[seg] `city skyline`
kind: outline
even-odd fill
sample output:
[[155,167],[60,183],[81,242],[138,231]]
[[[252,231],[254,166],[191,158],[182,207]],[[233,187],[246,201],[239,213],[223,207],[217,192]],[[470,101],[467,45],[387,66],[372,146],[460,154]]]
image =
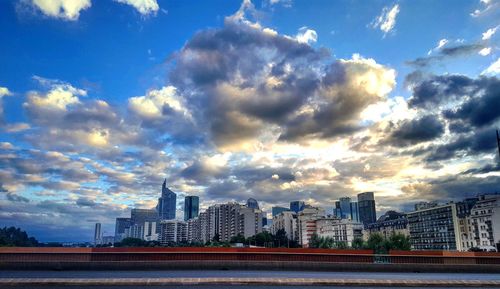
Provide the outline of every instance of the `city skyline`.
[[[0,2],[0,64],[0,226],[18,226],[43,241],[77,241],[91,238],[96,223],[102,223],[101,232],[112,233],[115,218],[126,216],[135,208],[154,209],[158,203],[169,205],[169,219],[182,217],[186,196],[199,196],[199,213],[216,203],[256,199],[261,209],[271,215],[272,207],[286,207],[293,201],[334,209],[338,199],[374,191],[378,216],[390,210],[407,211],[420,201],[461,200],[465,197],[500,192],[500,172],[497,130],[500,126],[500,36],[500,1],[441,1],[430,4],[424,1],[301,1],[297,0],[225,1],[176,1],[16,0]],[[158,201],[161,182],[177,194],[174,202]],[[350,210],[359,209],[359,204],[348,203]],[[369,203],[365,209],[374,217]]]

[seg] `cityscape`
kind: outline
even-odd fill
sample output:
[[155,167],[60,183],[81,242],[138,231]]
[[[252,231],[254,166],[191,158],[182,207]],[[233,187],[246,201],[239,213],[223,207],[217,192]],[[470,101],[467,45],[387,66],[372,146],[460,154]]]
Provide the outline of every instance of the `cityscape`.
[[96,288],[194,288],[286,289],[313,288],[500,288],[500,0],[14,0],[0,0],[0,288]]
[[202,246],[213,241],[228,245],[237,246],[252,245],[244,244],[245,240],[265,231],[275,236],[280,231],[285,234],[287,241],[283,242],[283,246],[290,246],[290,242],[304,248],[313,247],[311,240],[315,238],[329,238],[333,241],[329,248],[352,248],[355,243],[368,241],[372,235],[379,235],[385,239],[395,235],[401,235],[408,238],[412,250],[484,251],[489,252],[500,251],[500,194],[480,195],[457,202],[440,203],[434,202],[423,202],[415,204],[414,211],[408,212],[388,211],[376,219],[376,203],[373,191],[358,194],[356,199],[349,197],[343,197],[336,201],[332,212],[327,212],[324,208],[311,206],[303,201],[291,201],[289,207],[272,207],[272,218],[267,219],[267,214],[261,210],[256,199],[250,198],[243,204],[232,202],[213,205],[203,212],[199,212],[200,200],[198,196],[186,196],[184,203],[184,220],[175,220],[176,204],[176,194],[167,188],[166,180],[162,184],[161,193],[156,208],[152,209],[133,208],[129,218],[116,217],[115,236],[103,236],[100,223],[96,223],[94,237],[94,246],[111,246],[128,238],[150,241],[156,241],[158,245],[167,246],[176,244]]

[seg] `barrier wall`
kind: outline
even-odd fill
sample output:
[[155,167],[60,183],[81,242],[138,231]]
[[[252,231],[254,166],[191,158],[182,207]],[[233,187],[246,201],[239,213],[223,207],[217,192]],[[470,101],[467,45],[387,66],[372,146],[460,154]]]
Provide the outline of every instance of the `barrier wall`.
[[500,273],[500,253],[421,251],[392,251],[386,255],[375,255],[369,250],[294,249],[280,248],[245,248],[185,247],[183,248],[0,248],[0,269],[115,269],[234,269],[321,270],[382,271],[461,272],[493,272]]

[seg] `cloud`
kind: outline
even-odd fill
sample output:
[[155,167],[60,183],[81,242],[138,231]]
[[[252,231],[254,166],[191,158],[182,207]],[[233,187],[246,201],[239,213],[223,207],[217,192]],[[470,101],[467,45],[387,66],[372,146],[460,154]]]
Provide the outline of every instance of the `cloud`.
[[498,1],[494,0],[481,0],[479,1],[483,8],[481,9],[477,9],[475,10],[471,13],[469,14],[473,17],[480,17],[487,14],[492,11],[493,11],[498,7],[499,3]]
[[296,36],[297,41],[301,43],[312,44],[316,42],[317,42],[317,32],[304,26],[300,28],[298,33]]
[[445,126],[442,123],[436,116],[432,115],[426,115],[415,119],[402,121],[395,126],[392,130],[390,134],[388,142],[395,146],[406,146],[428,141],[433,140],[443,135]]
[[396,17],[400,10],[399,8],[399,4],[395,4],[395,5],[390,8],[391,7],[384,7],[380,15],[376,18],[374,20],[371,25],[372,27],[376,29],[377,28],[384,32],[384,36],[393,31],[396,24]]
[[[487,48],[482,44],[477,43],[469,44],[461,44],[450,47],[445,47],[446,42],[439,50],[437,55],[430,55],[431,53],[427,54],[431,56],[424,57],[420,57],[416,59],[411,61],[407,61],[407,64],[419,68],[424,68],[444,60],[471,55],[476,53],[485,52],[484,48]],[[428,52],[434,52],[434,49]]]
[[0,87],[0,98],[2,98],[4,96],[8,96],[12,94],[9,90],[8,88],[4,87]]
[[134,7],[137,11],[143,15],[145,15],[156,14],[160,7],[159,6],[156,0],[115,0],[116,2],[126,4]]
[[432,49],[428,51],[427,55],[429,55],[433,53],[434,51],[438,51],[439,50],[443,47],[448,43],[449,43],[449,40],[445,39],[441,39],[438,43],[438,45]]
[[500,74],[500,58],[499,58],[494,62],[487,68],[480,74],[482,75],[488,75],[492,76]]
[[491,53],[491,49],[490,47],[486,47],[482,49],[477,53],[483,56],[486,56],[490,54]]
[[82,11],[91,7],[91,0],[25,0],[21,2],[28,5],[29,5],[43,13],[45,16],[71,21],[75,21],[79,18],[81,11]]
[[12,202],[21,202],[28,203],[30,201],[29,199],[22,196],[20,196],[16,194],[11,193],[7,193],[6,197],[8,198],[6,199]]
[[8,96],[12,95],[8,88],[4,87],[0,87],[0,125],[4,125],[5,120],[4,119],[3,99],[4,96]]
[[482,40],[488,40],[495,34],[497,30],[500,26],[496,26],[496,27],[488,29],[486,32],[482,33]]

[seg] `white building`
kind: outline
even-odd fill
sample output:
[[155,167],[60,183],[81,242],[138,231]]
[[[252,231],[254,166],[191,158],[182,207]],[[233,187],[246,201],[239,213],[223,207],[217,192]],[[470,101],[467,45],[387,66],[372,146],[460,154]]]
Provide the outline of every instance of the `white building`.
[[157,222],[145,222],[144,224],[143,235],[142,239],[146,241],[158,241],[159,237],[159,235],[157,231],[157,226],[158,228]]
[[273,217],[271,228],[271,233],[276,234],[280,230],[284,230],[288,239],[291,240],[298,240],[299,236],[297,230],[297,214],[292,211],[283,211]]
[[236,233],[236,235],[240,234],[247,238],[255,235],[263,231],[262,220],[263,214],[261,210],[244,206],[240,206],[237,217],[238,219],[238,230]]
[[306,208],[298,213],[297,222],[297,226],[298,238],[299,244],[303,247],[309,247],[309,242],[313,234],[315,234],[317,230],[316,225],[316,220],[322,217],[324,217],[325,213],[324,209],[316,208]]
[[190,219],[187,222],[187,238],[188,242],[201,242],[201,232],[200,219],[197,217]]
[[337,217],[327,217],[315,220],[316,230],[316,234],[320,237],[324,238],[328,237],[332,238],[335,242],[344,242],[347,246],[351,246],[354,239],[363,237],[363,224],[358,222],[353,221],[349,219],[340,219]]
[[465,218],[460,220],[460,228],[463,238],[462,243],[465,251],[475,247],[487,251],[499,249],[497,247],[500,242],[500,195],[484,195],[479,197],[479,199],[472,208],[470,215]]
[[163,246],[173,242],[183,242],[187,241],[187,223],[183,221],[175,220],[164,220],[160,222],[160,242]]

